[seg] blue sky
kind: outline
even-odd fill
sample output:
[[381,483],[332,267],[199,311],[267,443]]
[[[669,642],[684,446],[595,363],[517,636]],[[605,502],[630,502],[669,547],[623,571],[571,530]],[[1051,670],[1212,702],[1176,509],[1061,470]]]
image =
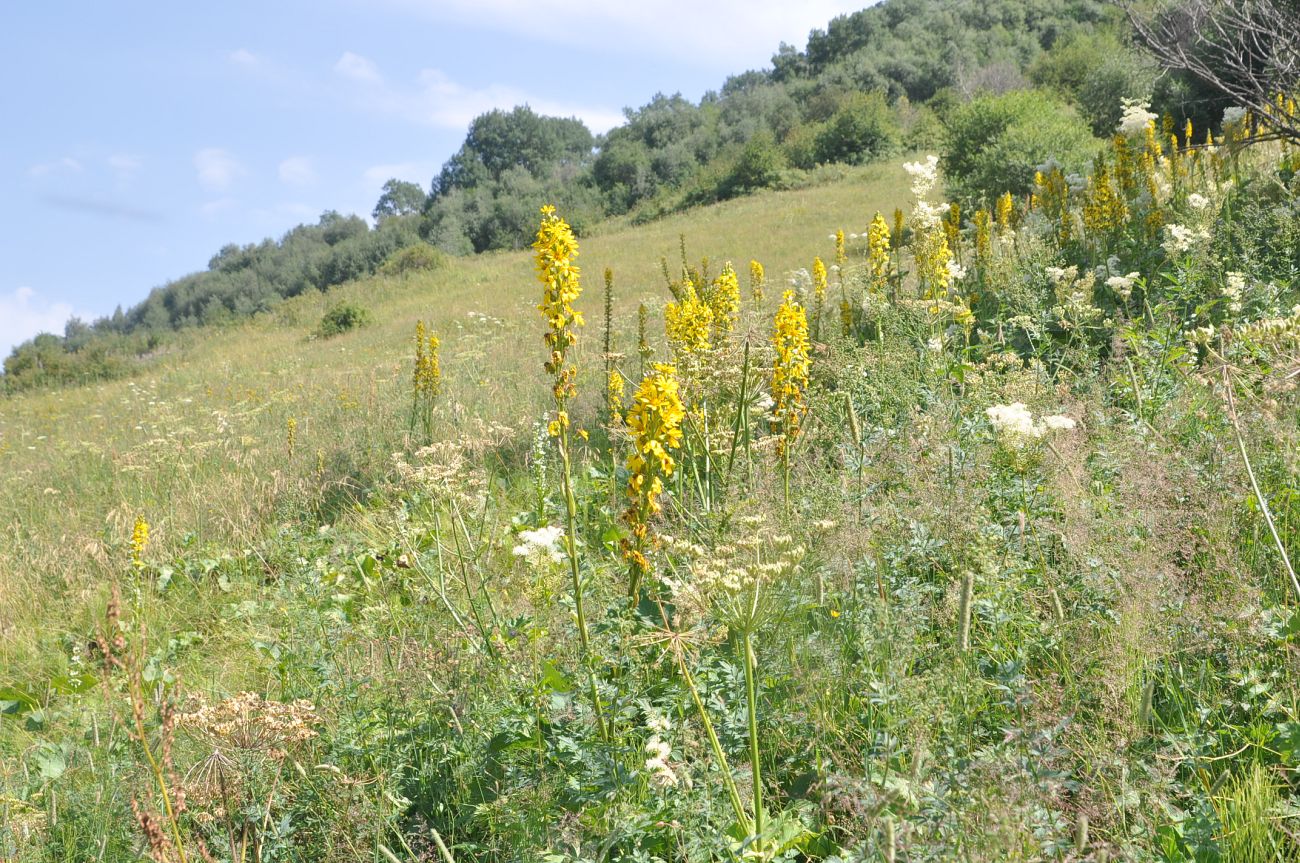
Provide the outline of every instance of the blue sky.
[[527,102],[541,112],[582,117],[597,133],[619,123],[623,106],[640,106],[658,90],[697,99],[733,73],[766,66],[781,40],[803,47],[808,31],[866,2],[745,0],[593,3],[586,0],[276,0],[269,2],[178,3],[87,0],[51,0],[45,3],[7,3],[0,40],[0,201],[0,355],[40,330],[60,331],[69,314],[92,318],[141,300],[154,285],[202,268],[225,242],[249,243],[281,233],[330,209],[369,215],[384,180],[395,176],[425,185],[462,140],[468,121],[483,111]]

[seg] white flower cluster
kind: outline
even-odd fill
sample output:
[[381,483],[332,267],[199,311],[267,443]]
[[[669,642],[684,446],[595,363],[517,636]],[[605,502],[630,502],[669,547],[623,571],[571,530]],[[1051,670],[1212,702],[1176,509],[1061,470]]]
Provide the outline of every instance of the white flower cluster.
[[1188,253],[1210,240],[1209,232],[1204,228],[1195,228],[1175,223],[1166,224],[1166,238],[1162,244],[1167,254],[1174,258]]
[[1122,104],[1122,115],[1118,127],[1119,133],[1128,136],[1144,133],[1150,123],[1157,119],[1157,115],[1151,112],[1147,103],[1140,100],[1123,99]]
[[1123,300],[1127,301],[1131,295],[1133,286],[1140,274],[1137,272],[1131,272],[1126,275],[1115,275],[1107,278],[1106,285],[1113,291]]
[[1032,412],[1020,401],[1007,405],[996,405],[986,409],[985,413],[995,431],[1004,442],[1012,446],[1019,446],[1029,441],[1038,439],[1052,431],[1073,429],[1076,423],[1072,418],[1062,415],[1054,415],[1044,416],[1035,422]]
[[1211,205],[1210,199],[1198,193],[1193,192],[1188,197],[1187,202],[1193,209],[1200,210],[1204,210]]
[[916,205],[912,219],[913,223],[921,227],[931,228],[938,225],[946,208],[942,203],[936,204],[925,200],[938,184],[939,176],[938,166],[939,158],[934,155],[929,155],[924,162],[905,162],[904,167],[912,179],[911,191],[916,200]]
[[514,556],[523,558],[532,565],[539,566],[548,562],[559,563],[564,560],[564,553],[558,545],[565,534],[562,528],[555,526],[545,526],[534,530],[523,530],[518,535],[520,543],[513,548]]
[[1223,296],[1228,302],[1227,307],[1230,313],[1239,314],[1243,308],[1243,297],[1246,287],[1245,275],[1234,271],[1226,273],[1226,282],[1223,292]]

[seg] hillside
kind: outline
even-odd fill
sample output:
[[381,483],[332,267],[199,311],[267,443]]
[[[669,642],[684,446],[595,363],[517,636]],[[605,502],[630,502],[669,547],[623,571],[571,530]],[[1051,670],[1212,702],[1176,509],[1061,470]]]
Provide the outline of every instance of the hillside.
[[222,248],[205,271],[169,284],[118,317],[23,345],[9,358],[0,415],[0,862],[459,863],[864,863],[877,861],[1259,863],[1300,860],[1300,576],[1300,146],[1295,88],[1231,109],[1136,55],[1117,11],[1092,2],[892,1],[837,20],[698,102],[659,95],[606,137],[524,108],[481,115],[429,189],[390,181],[371,225],[336,213],[261,245]]
[[[576,345],[546,372],[534,256],[522,250],[458,259],[435,271],[368,279],[297,299],[237,327],[199,332],[136,379],[12,398],[4,404],[1,517],[13,541],[0,549],[0,782],[6,853],[22,861],[61,858],[247,859],[854,860],[1286,859],[1295,851],[1288,827],[1298,696],[1291,671],[1293,508],[1295,285],[1280,281],[1300,243],[1280,212],[1295,205],[1292,149],[1261,143],[1234,164],[1216,151],[1166,149],[1141,131],[1125,146],[1162,148],[1154,200],[1105,177],[1074,193],[1058,169],[1040,177],[1033,211],[1008,198],[958,224],[937,201],[934,161],[829,171],[803,190],[765,192],[642,225],[611,224],[580,242],[581,295],[550,322],[566,333],[585,317]],[[626,377],[617,424],[605,404],[601,272],[614,272],[610,361]],[[333,338],[313,338],[321,308],[342,298],[371,308],[372,322]],[[573,286],[567,229],[542,220],[552,285]],[[572,363],[574,392],[557,426],[553,375]],[[439,340],[422,346],[413,402],[411,336],[418,318]],[[751,257],[767,267],[761,301],[747,282]],[[1118,143],[1105,172],[1128,170]]]

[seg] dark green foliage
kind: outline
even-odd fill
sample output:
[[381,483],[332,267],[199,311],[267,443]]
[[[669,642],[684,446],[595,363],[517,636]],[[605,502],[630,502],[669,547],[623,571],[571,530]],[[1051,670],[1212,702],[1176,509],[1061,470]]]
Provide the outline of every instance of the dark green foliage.
[[891,154],[896,149],[899,138],[898,124],[880,92],[853,94],[845,101],[816,136],[814,146],[815,158],[818,163],[838,162],[860,164]]
[[427,195],[418,184],[391,178],[384,184],[381,195],[371,215],[377,223],[389,217],[415,215],[422,212],[427,202]]
[[951,190],[967,198],[991,200],[1004,192],[1022,193],[1028,191],[1038,165],[1052,160],[1066,172],[1082,172],[1090,163],[1098,147],[1086,124],[1073,109],[1044,91],[1020,91],[1001,96],[981,97],[955,110],[948,119],[946,140],[943,151],[943,168]]
[[402,249],[390,256],[378,270],[382,275],[399,275],[404,273],[420,271],[433,271],[443,268],[447,263],[446,255],[426,243],[420,242]]
[[763,130],[750,138],[741,151],[739,156],[717,189],[719,198],[724,199],[777,185],[786,166],[785,154],[776,143],[770,132]]
[[1075,105],[1090,125],[1094,135],[1107,136],[1115,132],[1122,114],[1122,99],[1145,101],[1150,97],[1155,83],[1155,71],[1152,63],[1112,31],[1100,30],[1092,33],[1080,33],[1059,42],[1036,60],[1029,70],[1030,79],[1038,86],[1053,90]]
[[323,315],[315,333],[318,337],[327,338],[341,334],[363,326],[370,321],[371,316],[368,310],[354,303],[341,301],[329,307]]

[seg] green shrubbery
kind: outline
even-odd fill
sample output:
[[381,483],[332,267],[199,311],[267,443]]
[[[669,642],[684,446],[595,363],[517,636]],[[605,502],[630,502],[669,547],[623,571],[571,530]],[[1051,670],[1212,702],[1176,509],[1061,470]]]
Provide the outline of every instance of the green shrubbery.
[[1029,191],[1038,166],[1050,160],[1067,172],[1081,172],[1087,168],[1098,149],[1098,143],[1092,136],[1087,125],[1072,108],[1044,91],[1019,91],[1000,96],[984,96],[956,108],[947,119],[947,134],[943,149],[943,166],[951,190],[960,196],[991,201],[1004,192],[1022,194]]
[[347,301],[339,301],[328,308],[323,315],[315,331],[315,335],[322,338],[332,337],[358,328],[370,322],[371,314],[367,309],[355,303]]
[[384,275],[398,275],[410,272],[439,270],[447,265],[447,256],[442,252],[425,243],[416,243],[393,254],[379,267],[379,272]]

